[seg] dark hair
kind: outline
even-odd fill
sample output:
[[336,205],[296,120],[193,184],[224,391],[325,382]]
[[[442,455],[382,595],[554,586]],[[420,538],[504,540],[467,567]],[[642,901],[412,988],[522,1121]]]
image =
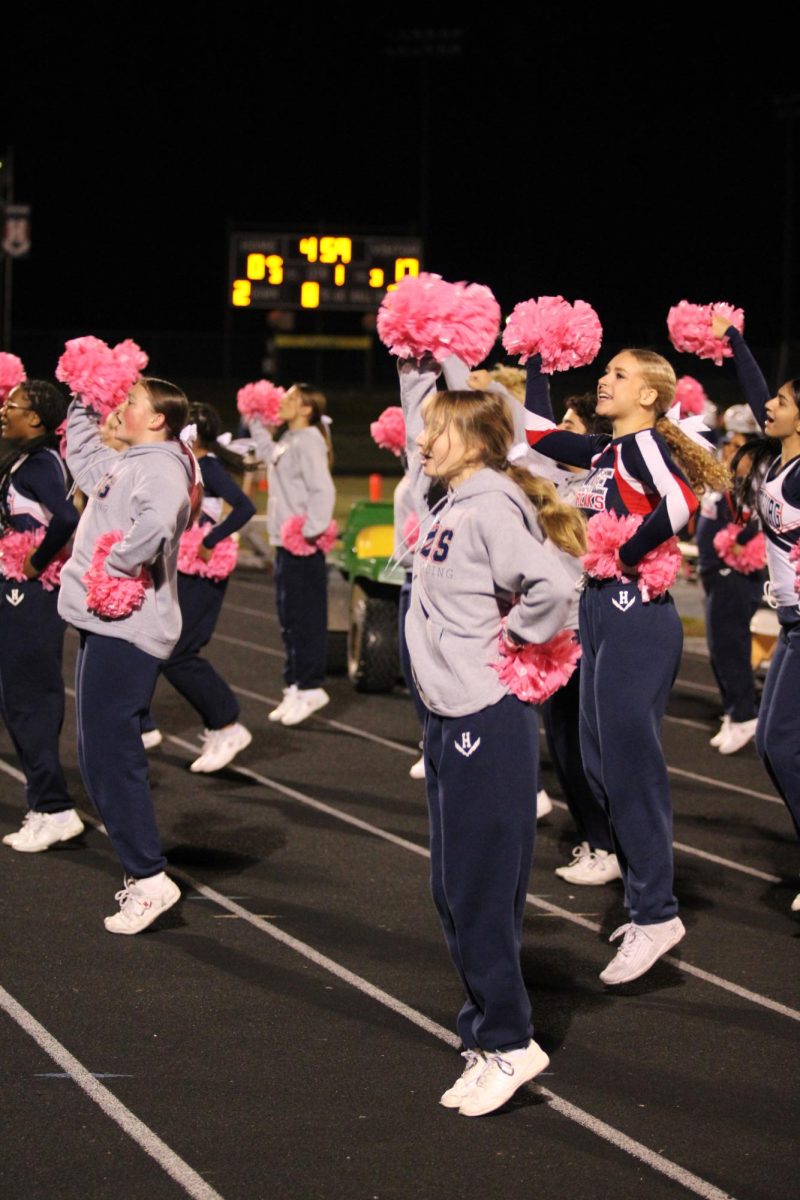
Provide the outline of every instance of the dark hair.
[[583,424],[587,433],[593,435],[612,435],[612,424],[609,419],[596,414],[597,397],[595,392],[587,392],[581,394],[569,396],[564,402],[565,412],[571,408]]
[[43,449],[57,449],[58,441],[55,431],[67,416],[68,400],[64,393],[54,384],[46,380],[25,379],[13,389],[13,393],[22,392],[30,408],[40,419],[44,433],[23,443],[12,443],[0,456],[0,525],[7,528],[9,521],[7,505],[8,482],[13,469],[20,460]]
[[189,403],[185,393],[174,384],[157,378],[142,376],[138,381],[145,389],[155,412],[164,415],[166,428],[170,438],[178,438],[187,418]]
[[[779,440],[760,435],[751,435],[736,451],[731,460],[729,468],[733,476],[733,484],[737,519],[741,519],[744,508],[753,506],[760,485],[771,463],[781,452],[781,444]],[[750,465],[745,475],[740,478],[737,474],[737,467],[745,457],[750,459]]]
[[216,408],[209,404],[198,402],[189,403],[187,423],[196,425],[198,443],[205,450],[213,453],[226,468],[233,472],[240,474],[253,468],[247,465],[242,457],[229,450],[218,442],[222,429],[222,421]]

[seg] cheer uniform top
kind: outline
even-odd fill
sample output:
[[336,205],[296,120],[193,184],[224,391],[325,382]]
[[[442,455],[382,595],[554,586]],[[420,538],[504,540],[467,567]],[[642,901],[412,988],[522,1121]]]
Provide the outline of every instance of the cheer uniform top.
[[[209,452],[198,459],[204,492],[198,524],[207,529],[202,544],[211,551],[220,542],[242,528],[255,514],[255,506],[233,480],[213,453]],[[227,503],[231,510],[223,521],[218,520],[222,514],[223,502]]]
[[12,468],[0,504],[0,537],[9,532],[34,532],[45,526],[44,538],[31,557],[31,563],[37,571],[42,572],[58,552],[67,543],[78,523],[79,515],[66,496],[67,473],[59,454],[53,449],[46,448],[22,457]]

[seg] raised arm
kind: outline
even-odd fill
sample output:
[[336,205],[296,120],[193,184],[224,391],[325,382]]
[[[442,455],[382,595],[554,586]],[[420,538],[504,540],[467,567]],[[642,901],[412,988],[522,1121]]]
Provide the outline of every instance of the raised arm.
[[421,360],[398,360],[398,368],[401,403],[405,420],[408,473],[416,510],[421,516],[427,509],[427,495],[431,481],[423,474],[417,438],[423,430],[422,404],[428,395],[435,390],[441,367],[432,357],[428,356]]
[[271,430],[256,416],[252,416],[248,422],[251,436],[256,448],[256,453],[261,462],[269,466],[275,462],[277,445],[273,438]]
[[762,372],[743,337],[735,327],[728,325],[726,318],[715,316],[712,319],[712,329],[717,338],[728,337],[733,354],[735,367],[739,384],[746,402],[751,409],[759,425],[763,431],[766,415],[765,405],[772,395]]
[[68,409],[66,434],[67,440],[66,461],[76,485],[83,493],[88,495],[110,467],[119,459],[119,454],[104,444],[99,431],[99,419],[91,410],[87,410],[80,400],[73,400]]

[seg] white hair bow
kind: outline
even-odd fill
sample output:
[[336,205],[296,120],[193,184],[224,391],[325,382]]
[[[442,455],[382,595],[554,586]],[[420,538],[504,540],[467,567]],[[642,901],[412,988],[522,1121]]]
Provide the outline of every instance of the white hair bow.
[[666,413],[667,419],[677,426],[686,436],[711,454],[715,453],[715,448],[712,442],[702,434],[711,432],[702,415],[694,415],[681,419],[680,414],[680,403],[676,402]]

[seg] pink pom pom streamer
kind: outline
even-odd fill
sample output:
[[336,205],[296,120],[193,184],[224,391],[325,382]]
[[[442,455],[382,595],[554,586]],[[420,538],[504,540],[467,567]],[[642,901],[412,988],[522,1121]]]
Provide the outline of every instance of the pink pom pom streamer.
[[497,673],[501,683],[514,695],[524,702],[535,704],[541,704],[567,683],[574,672],[581,656],[581,648],[571,630],[563,630],[546,643],[538,644],[529,643],[521,645],[518,649],[510,647],[501,632],[499,641],[501,660],[490,664]]
[[68,385],[73,395],[79,396],[86,405],[95,409],[102,418],[106,417],[124,402],[131,388],[148,362],[148,355],[129,338],[112,348],[100,339],[90,335],[68,341],[56,367],[55,377]]
[[750,574],[764,568],[766,564],[766,544],[764,535],[760,532],[743,544],[737,543],[737,537],[744,527],[732,521],[714,536],[713,543],[714,549],[725,564],[741,574]]
[[405,423],[402,408],[398,406],[392,406],[385,409],[376,420],[370,424],[370,432],[373,439],[379,448],[387,450],[398,456],[404,451],[406,442],[406,436]]
[[258,417],[265,425],[274,426],[279,425],[279,408],[285,393],[284,389],[267,380],[261,380],[244,385],[237,393],[237,408],[239,412],[246,420],[252,417]]
[[509,318],[501,340],[508,354],[519,355],[522,364],[538,352],[542,358],[542,371],[548,374],[586,365],[595,359],[602,343],[602,327],[596,312],[588,303],[578,299],[573,306],[562,297],[545,296],[517,303]]
[[417,277],[405,276],[394,291],[386,293],[377,314],[377,328],[380,339],[390,352],[402,358],[419,359],[430,353],[439,363],[454,353],[472,368],[485,358],[497,340],[500,323],[500,308],[490,289],[480,284],[448,283],[436,274],[422,273]]
[[[631,578],[619,564],[618,549],[630,539],[642,523],[642,517],[628,514],[620,517],[612,511],[606,511],[592,516],[587,525],[587,552],[581,559],[587,573],[597,578],[622,580]],[[671,587],[680,572],[682,561],[677,538],[673,536],[645,554],[637,565],[635,578],[644,602],[664,593]]]
[[800,595],[800,543],[796,543],[790,552],[789,556],[789,560],[795,564],[795,571],[796,575],[794,587],[796,592]]
[[692,377],[687,375],[678,379],[675,392],[675,400],[680,406],[680,417],[684,418],[690,416],[703,414],[709,399],[702,385]]
[[232,537],[225,538],[214,546],[210,560],[206,561],[199,556],[198,548],[211,527],[207,525],[189,528],[181,537],[179,548],[178,569],[182,574],[196,575],[218,581],[228,577],[235,568],[238,557],[238,545]]
[[407,516],[402,527],[402,533],[405,546],[412,551],[415,549],[419,539],[420,525],[419,519],[416,512],[410,511]]
[[0,403],[4,401],[13,389],[21,382],[27,378],[23,364],[19,356],[6,352],[0,352]]
[[91,562],[81,580],[87,589],[85,600],[87,609],[102,617],[113,620],[126,618],[143,605],[147,589],[152,587],[152,579],[146,568],[142,568],[137,578],[117,578],[109,576],[104,567],[109,553],[115,544],[123,540],[124,534],[120,531],[110,531],[100,536],[97,540]]
[[[12,531],[0,538],[0,571],[5,578],[20,583],[26,579],[23,569],[24,562],[28,555],[40,545],[45,535],[45,529],[33,531]],[[36,579],[46,591],[51,591],[60,585],[61,569],[70,557],[69,550],[62,549]]]
[[710,359],[718,366],[733,353],[727,338],[719,339],[713,335],[711,321],[714,315],[722,316],[741,333],[744,327],[744,311],[724,302],[700,305],[683,300],[670,309],[666,320],[671,341],[676,350],[697,355],[700,359]]
[[326,553],[331,549],[338,535],[338,526],[336,521],[331,521],[326,530],[315,539],[310,541],[305,538],[302,531],[306,520],[305,515],[295,515],[286,519],[281,527],[280,533],[281,543],[284,549],[297,556],[309,556],[319,550]]

